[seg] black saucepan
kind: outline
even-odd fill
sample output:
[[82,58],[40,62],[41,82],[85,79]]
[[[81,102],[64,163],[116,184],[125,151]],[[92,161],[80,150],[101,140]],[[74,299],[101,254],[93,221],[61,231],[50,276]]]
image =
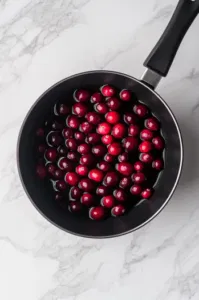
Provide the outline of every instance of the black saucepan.
[[[100,238],[118,236],[130,232],[139,228],[154,218],[164,207],[168,202],[172,195],[177,185],[181,173],[183,158],[183,149],[182,140],[179,128],[175,118],[171,110],[163,100],[154,90],[162,76],[166,76],[168,72],[179,46],[186,32],[197,15],[199,8],[199,0],[194,1],[188,0],[180,0],[169,24],[159,41],[147,59],[144,64],[148,68],[140,81],[127,75],[111,71],[94,71],[77,74],[63,80],[57,83],[46,91],[34,104],[29,111],[23,123],[18,140],[17,157],[19,174],[24,188],[31,201],[41,214],[53,224],[66,231],[80,236]],[[140,100],[147,105],[158,119],[161,120],[163,135],[166,141],[165,160],[165,167],[160,176],[156,185],[155,192],[150,201],[144,201],[139,205],[132,209],[128,214],[118,218],[112,218],[99,222],[95,222],[91,220],[77,217],[67,211],[63,210],[55,203],[51,186],[48,181],[42,182],[37,178],[35,170],[36,160],[34,153],[35,134],[38,124],[42,124],[52,109],[58,98],[62,95],[67,99],[71,99],[72,91],[79,88],[97,88],[107,83],[114,86],[119,89],[129,89],[135,92]]]

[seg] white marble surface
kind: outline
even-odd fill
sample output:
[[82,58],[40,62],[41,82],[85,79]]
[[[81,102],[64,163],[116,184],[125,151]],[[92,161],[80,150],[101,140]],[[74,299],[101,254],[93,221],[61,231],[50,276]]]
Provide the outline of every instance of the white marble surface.
[[180,183],[171,201],[161,214],[149,224],[137,232],[116,239],[102,240],[84,239],[67,234],[54,227],[41,217],[26,197],[19,180],[16,167],[16,142],[20,126],[27,111],[41,93],[52,84],[69,75],[86,70],[101,69],[118,70],[139,78],[144,69],[142,63],[165,27],[178,0],[153,0],[147,1],[125,0],[0,0],[0,100],[1,104],[0,117],[0,282],[0,299],[5,300],[102,300],[132,300],[199,300],[199,294],[199,125],[199,43],[198,39],[199,17],[194,23],[183,43],[168,77],[162,81],[157,90],[164,97],[173,110],[181,126],[185,148],[185,161],[183,173]]

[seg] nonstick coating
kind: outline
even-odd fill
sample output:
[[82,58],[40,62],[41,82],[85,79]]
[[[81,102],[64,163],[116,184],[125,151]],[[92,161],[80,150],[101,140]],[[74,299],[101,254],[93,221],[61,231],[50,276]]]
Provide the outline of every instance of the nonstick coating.
[[[176,121],[171,111],[158,94],[138,80],[129,76],[119,73],[108,71],[94,71],[75,75],[59,82],[49,89],[40,97],[29,111],[23,124],[19,135],[17,156],[19,173],[24,187],[28,196],[40,213],[52,223],[62,229],[71,233],[82,236],[100,238],[118,236],[130,232],[139,228],[148,222],[158,214],[168,202],[175,189],[179,179],[182,167],[183,153],[181,135]],[[35,133],[38,127],[43,123],[50,113],[55,103],[60,97],[65,100],[72,103],[72,92],[76,89],[80,88],[97,89],[102,85],[107,83],[114,86],[119,89],[128,89],[136,93],[140,101],[146,104],[161,122],[162,128],[162,133],[166,141],[165,160],[165,167],[158,179],[155,189],[155,193],[149,201],[144,201],[131,210],[128,214],[118,218],[110,218],[100,222],[96,222],[86,218],[77,216],[67,211],[61,209],[55,201],[53,195],[53,191],[49,180],[42,181],[37,178],[35,169],[36,164],[36,160],[34,152],[35,137]]]

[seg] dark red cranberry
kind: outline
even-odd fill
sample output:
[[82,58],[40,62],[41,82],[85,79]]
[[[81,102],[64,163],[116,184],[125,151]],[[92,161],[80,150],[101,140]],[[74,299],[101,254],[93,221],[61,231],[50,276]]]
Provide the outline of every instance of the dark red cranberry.
[[148,141],[146,141],[142,142],[139,146],[139,151],[143,153],[147,153],[151,151],[153,147],[152,143]]
[[114,126],[112,130],[112,134],[115,138],[120,139],[124,137],[126,132],[126,128],[124,124],[120,123],[119,123],[115,125]]
[[140,138],[143,140],[152,140],[154,134],[153,133],[153,132],[147,129],[145,129],[141,131],[140,134]]
[[124,148],[129,152],[134,150],[136,149],[138,145],[138,141],[137,138],[133,137],[128,137],[126,138],[122,141],[123,143]]
[[101,137],[99,134],[95,133],[91,133],[87,135],[86,140],[87,143],[94,145],[98,143],[100,141]]
[[38,146],[38,152],[40,153],[44,153],[46,149],[46,145],[44,144],[42,144]]
[[119,100],[119,99],[116,98],[116,97],[112,97],[108,99],[107,102],[107,106],[112,110],[118,110],[120,108],[121,104]]
[[142,153],[140,156],[140,160],[145,163],[151,163],[153,161],[153,157],[152,154],[148,153]]
[[111,212],[112,216],[116,216],[115,217],[123,215],[125,212],[125,207],[124,206],[120,204],[121,205],[118,205],[112,208]]
[[72,138],[73,136],[73,130],[70,128],[64,128],[62,132],[62,135],[65,137],[63,138],[69,139],[67,138]]
[[130,125],[128,131],[129,135],[134,137],[138,136],[138,135],[140,131],[140,129],[138,125]]
[[104,196],[101,200],[101,203],[100,204],[105,207],[107,208],[111,208],[113,207],[115,203],[115,199],[114,196],[110,195],[106,195],[108,196]]
[[141,194],[142,198],[147,199],[148,199],[152,196],[153,192],[153,190],[149,188],[148,188],[144,190],[143,190]]
[[77,149],[77,151],[81,154],[85,154],[89,153],[91,149],[89,145],[85,143],[80,145],[79,145]]
[[106,154],[104,158],[105,161],[111,163],[109,162],[113,162],[114,161],[114,157],[112,155],[108,154]]
[[113,141],[113,137],[110,135],[103,135],[101,139],[102,143],[106,145],[108,145],[112,143]]
[[94,155],[99,157],[104,156],[107,151],[106,147],[103,145],[95,145],[94,147],[93,145],[92,152]]
[[120,114],[119,113],[115,111],[110,111],[112,112],[108,112],[105,117],[106,121],[111,124],[115,124],[119,122],[120,118]]
[[57,150],[59,154],[63,155],[67,154],[67,149],[65,147],[61,146],[57,149]]
[[106,114],[108,111],[108,106],[104,103],[99,103],[95,105],[95,109],[98,113],[102,114]]
[[97,125],[101,120],[101,118],[98,113],[94,112],[90,112],[88,113],[87,113],[85,117],[86,117],[87,121],[92,124]]
[[131,97],[131,92],[129,90],[123,89],[120,93],[120,99],[124,101],[130,101]]
[[55,179],[60,179],[64,177],[63,171],[59,169],[56,169],[54,173],[55,174],[53,174]]
[[139,172],[142,171],[143,171],[144,167],[144,166],[143,162],[139,161],[137,161],[136,163],[135,161],[134,167],[135,171]]
[[96,191],[96,194],[99,196],[105,196],[109,194],[110,192],[109,188],[105,186],[99,186]]
[[47,173],[45,166],[41,165],[38,165],[36,169],[36,172],[40,179],[44,179],[46,177]]
[[92,191],[95,187],[95,186],[91,179],[87,178],[82,179],[79,183],[79,188],[86,192],[88,192]]
[[74,116],[69,116],[66,121],[66,124],[71,128],[76,129],[78,128],[80,124],[80,119],[79,121],[78,117],[73,115]]
[[127,200],[127,196],[123,189],[116,189],[113,193],[114,197],[119,201],[122,202]]
[[104,175],[102,171],[98,169],[92,169],[89,173],[89,178],[92,180],[96,182],[101,182],[103,179]]
[[118,183],[119,179],[119,177],[117,173],[115,172],[108,172],[105,177],[104,180],[104,185],[109,186],[114,186]]
[[74,104],[72,109],[73,113],[79,117],[82,117],[86,115],[84,114],[86,114],[88,110],[87,106],[81,103],[78,103]]
[[132,182],[130,177],[123,177],[120,182],[119,185],[119,187],[125,189],[130,186]]
[[55,161],[57,157],[57,150],[54,148],[50,148],[46,150],[45,155],[46,159],[50,161]]
[[145,105],[141,104],[137,104],[139,105],[135,105],[134,108],[134,112],[140,117],[145,117],[148,113],[148,109]]
[[58,163],[58,167],[61,169],[66,171],[67,172],[72,171],[73,167],[73,165],[67,158],[63,157],[59,159]]
[[104,123],[100,123],[97,128],[97,132],[102,135],[106,135],[110,133],[111,129],[111,128],[110,124],[109,124],[105,122]]
[[133,172],[133,165],[131,163],[127,162],[122,162],[118,164],[117,167],[118,173],[119,171],[122,175],[126,176],[130,176]]
[[39,137],[43,137],[44,135],[44,129],[42,128],[38,128],[36,132],[36,135]]
[[164,168],[164,164],[162,159],[157,159],[152,162],[152,167],[157,170],[159,171],[163,169]]
[[66,140],[65,144],[67,148],[73,151],[75,151],[77,148],[77,143],[75,139],[74,138],[70,138]]
[[152,142],[155,148],[159,150],[162,150],[164,147],[164,141],[162,137],[158,136],[158,137],[153,138]]
[[145,174],[140,172],[138,173],[133,174],[131,178],[133,182],[138,183],[136,184],[140,184],[143,183],[146,179],[145,175],[143,175]]
[[64,180],[61,180],[57,181],[55,185],[57,190],[63,191],[67,188],[66,184]]
[[140,196],[139,195],[141,194],[142,190],[141,186],[140,186],[136,184],[135,184],[131,187],[130,191],[132,195]]
[[85,137],[84,133],[77,131],[79,132],[75,132],[74,136],[75,138],[78,142],[82,142],[85,141]]
[[57,168],[56,165],[49,163],[46,165],[47,170],[49,174],[53,175]]
[[86,122],[82,122],[84,123],[80,124],[80,130],[86,134],[90,133],[93,129],[93,127],[90,123]]
[[86,155],[82,155],[82,157],[80,159],[80,164],[85,165],[87,166],[92,165],[95,160],[94,156],[91,154],[84,154]]
[[128,124],[135,124],[137,122],[137,118],[135,114],[134,113],[130,113],[130,111],[128,114],[128,112],[124,114],[124,121]]
[[76,188],[75,186],[71,188],[70,191],[70,195],[72,199],[80,200],[78,199],[80,199],[82,195],[82,191],[77,187]]
[[101,88],[101,92],[103,96],[108,97],[112,97],[115,93],[116,92],[114,88],[109,85],[105,85]]
[[58,146],[62,143],[62,139],[57,132],[51,132],[47,135],[46,139],[47,143],[51,146]]
[[74,213],[78,213],[81,212],[82,208],[83,208],[82,204],[78,201],[70,201],[69,204],[68,208],[69,210],[70,211]]
[[61,104],[58,106],[57,113],[60,115],[66,115],[70,113],[70,109],[67,105],[63,104]]
[[80,200],[83,205],[90,207],[94,204],[94,196],[92,194],[88,193],[84,193],[81,198],[81,200]]
[[69,153],[68,151],[67,157],[70,161],[75,162],[79,160],[79,157],[76,152],[74,152],[70,151]]
[[145,125],[149,130],[156,131],[158,130],[160,126],[159,125],[159,121],[154,117],[150,117],[152,118],[148,118],[145,122]]
[[120,162],[124,162],[128,161],[129,157],[128,153],[125,152],[123,153],[120,155],[119,154],[118,161]]
[[108,150],[109,154],[114,155],[112,156],[117,156],[122,152],[122,148],[120,144],[121,143],[113,143],[108,146]]
[[67,173],[66,173],[65,177],[65,181],[70,185],[74,186],[78,184],[79,180],[79,176],[75,173],[73,172],[69,172]]
[[90,93],[86,90],[80,89],[81,90],[76,90],[74,94],[74,97],[77,102],[86,102],[88,101],[90,97]]
[[100,170],[104,172],[106,172],[110,170],[111,169],[111,165],[107,162],[105,161],[101,161],[103,162],[98,163],[98,165],[97,165]]
[[99,207],[92,207],[89,211],[89,217],[93,220],[100,220],[104,219],[105,215],[105,211],[103,207],[101,206],[97,206]]
[[52,122],[51,126],[52,128],[52,129],[56,130],[60,130],[63,129],[63,124],[59,123],[61,122],[56,121]]
[[95,93],[91,96],[91,103],[95,104],[96,103],[102,102],[103,98],[101,94],[102,93],[97,92]]
[[76,173],[80,175],[81,176],[86,176],[87,175],[89,171],[88,167],[83,165],[80,165],[76,167]]
[[61,203],[63,201],[63,197],[64,198],[62,193],[58,192],[56,192],[55,195],[55,200],[59,203]]

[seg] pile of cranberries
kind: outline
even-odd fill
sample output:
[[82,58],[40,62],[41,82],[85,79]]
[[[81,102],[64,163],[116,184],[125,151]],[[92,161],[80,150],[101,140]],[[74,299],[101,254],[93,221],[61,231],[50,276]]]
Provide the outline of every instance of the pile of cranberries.
[[70,212],[86,214],[90,218],[94,220],[101,220],[110,216],[120,216],[130,209],[142,199],[149,199],[153,193],[153,188],[160,171],[164,168],[163,153],[165,143],[160,131],[160,122],[152,114],[147,106],[137,100],[135,94],[125,89],[118,91],[108,84],[103,86],[97,91],[82,89],[74,91],[72,104],[66,101],[57,101],[52,114],[42,127],[37,130],[36,148],[38,161],[36,169],[37,174],[41,179],[48,178],[52,183],[55,200],[63,207],[68,207]]

